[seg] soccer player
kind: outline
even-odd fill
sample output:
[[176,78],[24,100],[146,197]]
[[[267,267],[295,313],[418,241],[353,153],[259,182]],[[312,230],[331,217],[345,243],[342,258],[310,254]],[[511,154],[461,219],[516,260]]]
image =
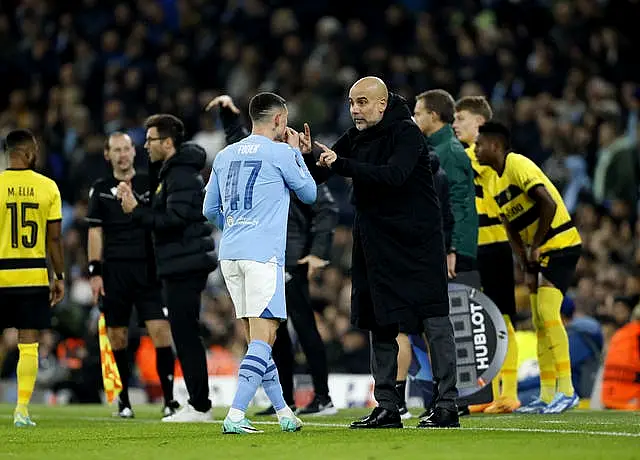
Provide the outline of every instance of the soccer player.
[[487,192],[494,198],[500,210],[501,219],[506,227],[513,250],[525,268],[527,281],[530,287],[533,322],[537,332],[538,342],[537,352],[540,368],[541,391],[539,398],[515,411],[524,413],[559,413],[578,405],[579,399],[572,386],[568,338],[560,316],[560,309],[564,294],[571,282],[581,250],[581,240],[559,193],[553,184],[531,160],[509,150],[510,133],[505,126],[490,121],[480,126],[476,147],[476,153],[479,163],[490,167],[498,173],[490,182]]
[[[29,416],[28,407],[34,388],[38,371],[38,347],[40,331],[50,328],[50,309],[64,298],[64,265],[61,232],[62,209],[60,193],[54,181],[33,171],[39,148],[34,135],[26,130],[14,130],[6,136],[6,150],[9,156],[8,169],[0,174],[0,331],[6,327],[14,327],[18,329],[19,360],[17,366],[18,399],[14,414],[14,426],[19,427],[36,426]],[[47,254],[53,270],[53,280],[50,284],[47,266]]]
[[[517,373],[518,353],[515,332],[512,321],[516,311],[515,296],[515,283],[512,253],[505,227],[501,223],[499,210],[494,200],[486,190],[489,182],[496,173],[490,167],[479,165],[475,152],[479,126],[492,119],[492,110],[485,97],[470,96],[460,99],[456,104],[456,110],[453,128],[459,140],[467,145],[465,151],[470,159],[474,174],[475,200],[479,223],[478,236],[478,264],[483,292],[494,302],[501,312],[506,323],[508,336],[508,350],[499,376],[492,380],[494,400],[490,405],[483,407],[485,413],[509,413],[520,407],[517,392]],[[502,385],[500,392],[500,380]]]
[[150,232],[134,223],[131,216],[124,213],[116,195],[118,184],[122,181],[129,183],[141,202],[149,202],[149,176],[136,171],[133,166],[135,151],[131,138],[126,134],[118,132],[109,136],[105,144],[104,155],[111,164],[113,172],[109,177],[98,179],[90,189],[88,214],[86,219],[89,225],[88,246],[89,272],[95,304],[102,295],[102,310],[105,316],[107,331],[123,386],[119,396],[117,416],[124,418],[134,417],[129,398],[128,389],[130,374],[130,363],[128,349],[128,332],[133,306],[135,305],[139,321],[144,324],[156,348],[156,366],[164,396],[163,416],[172,415],[179,406],[173,399],[173,378],[175,362],[172,346],[170,326],[162,307],[161,284],[157,279]]
[[209,221],[217,223],[223,230],[219,253],[222,273],[236,310],[236,317],[243,319],[248,343],[248,349],[239,369],[238,387],[231,407],[223,423],[223,433],[260,433],[246,417],[245,412],[261,383],[274,408],[282,430],[288,432],[300,430],[302,424],[284,400],[277,370],[272,358],[272,348],[280,322],[286,319],[284,267],[287,224],[291,190],[306,204],[314,203],[317,193],[316,185],[307,168],[299,148],[300,141],[298,133],[287,127],[288,112],[284,99],[274,93],[259,93],[250,100],[249,113],[253,124],[251,136],[223,149],[216,157],[206,194],[203,212]]

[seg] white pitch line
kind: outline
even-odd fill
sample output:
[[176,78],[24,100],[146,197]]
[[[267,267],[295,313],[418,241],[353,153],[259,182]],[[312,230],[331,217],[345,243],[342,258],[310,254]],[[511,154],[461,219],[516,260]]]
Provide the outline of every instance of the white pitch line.
[[[593,431],[562,429],[527,428],[505,427],[462,427],[460,428],[450,428],[445,431],[482,431],[505,432],[535,433],[554,434],[570,434],[600,436],[623,437],[640,438],[640,433],[601,431]],[[45,416],[41,416],[36,419],[43,419],[47,420],[63,418],[84,421],[104,421],[130,423],[163,423],[159,420],[138,419],[128,420],[120,420],[116,417],[79,417],[67,416],[61,417]],[[343,424],[307,422],[303,421],[304,426],[334,428],[348,428],[348,423]],[[256,425],[278,425],[279,423],[275,421],[251,421]],[[223,420],[211,420],[203,423],[222,424]],[[419,429],[414,426],[405,426],[404,429]],[[429,431],[429,429],[424,429],[424,431]]]

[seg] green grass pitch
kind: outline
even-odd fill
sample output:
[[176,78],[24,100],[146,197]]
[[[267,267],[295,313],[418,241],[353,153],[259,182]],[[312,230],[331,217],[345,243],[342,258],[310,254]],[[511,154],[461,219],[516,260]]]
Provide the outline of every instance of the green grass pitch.
[[38,426],[30,429],[15,429],[12,424],[12,405],[2,404],[0,408],[0,459],[89,460],[93,459],[134,460],[185,459],[234,459],[255,458],[260,460],[279,459],[323,460],[342,459],[465,459],[571,460],[604,459],[623,460],[640,459],[640,413],[575,411],[555,416],[534,415],[473,416],[462,419],[463,428],[443,430],[415,430],[417,419],[407,420],[403,430],[351,430],[346,427],[350,421],[367,413],[364,409],[344,410],[334,417],[309,417],[303,420],[306,424],[299,433],[281,433],[274,417],[251,417],[258,427],[266,431],[260,435],[221,435],[221,421],[225,414],[225,409],[215,409],[215,420],[206,424],[174,424],[160,423],[160,406],[137,406],[135,420],[120,420],[111,417],[112,407],[102,406],[31,407],[31,413]]

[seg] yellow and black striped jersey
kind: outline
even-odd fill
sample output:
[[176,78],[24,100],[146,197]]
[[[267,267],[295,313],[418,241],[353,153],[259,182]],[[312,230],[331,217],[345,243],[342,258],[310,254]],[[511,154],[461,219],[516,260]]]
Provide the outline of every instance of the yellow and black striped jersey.
[[518,232],[525,245],[531,245],[538,228],[540,214],[537,203],[528,193],[537,186],[544,186],[556,204],[556,209],[551,226],[540,247],[541,254],[577,246],[581,244],[581,238],[575,226],[557,189],[534,162],[522,155],[511,152],[506,157],[504,170],[502,176],[494,175],[490,182],[489,190],[500,210],[500,214],[505,216],[514,231]]
[[498,243],[508,242],[508,238],[506,230],[499,219],[500,211],[496,203],[491,194],[486,192],[488,186],[492,176],[496,176],[496,172],[490,167],[481,165],[478,161],[475,152],[475,144],[472,144],[464,150],[470,158],[474,175],[475,195],[475,201],[478,217],[479,224],[478,237],[478,245],[483,246]]
[[54,181],[32,170],[18,169],[8,169],[0,173],[0,288],[49,286],[46,258],[47,254],[46,242],[47,222],[62,220],[61,199],[59,189]]

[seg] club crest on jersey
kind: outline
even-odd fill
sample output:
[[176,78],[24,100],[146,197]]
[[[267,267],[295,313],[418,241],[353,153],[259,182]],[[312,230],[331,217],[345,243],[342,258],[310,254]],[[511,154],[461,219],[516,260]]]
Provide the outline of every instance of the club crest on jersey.
[[160,183],[156,189],[155,194],[159,194],[161,192],[162,188],[162,183]]

